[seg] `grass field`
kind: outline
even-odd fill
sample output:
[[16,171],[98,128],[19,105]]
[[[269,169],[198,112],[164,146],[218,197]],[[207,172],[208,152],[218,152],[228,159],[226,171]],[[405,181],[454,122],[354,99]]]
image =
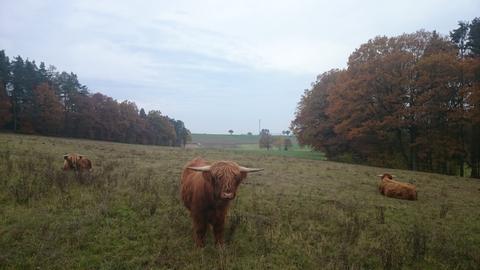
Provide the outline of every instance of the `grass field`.
[[[121,144],[95,141],[0,134],[0,269],[277,269],[480,269],[480,182],[456,177],[388,169],[402,180],[417,183],[419,192],[419,200],[414,202],[386,198],[378,194],[376,175],[387,170],[380,168],[350,165],[324,161],[292,158],[246,151],[218,149],[187,149]],[[183,164],[197,155],[211,160],[230,159],[243,165],[266,168],[263,172],[250,175],[240,187],[239,192],[230,209],[226,230],[226,245],[224,249],[214,248],[211,233],[205,249],[196,249],[193,244],[190,219],[178,197],[179,177]],[[90,176],[82,178],[61,171],[62,154],[73,151],[88,155],[93,161],[94,169]]]

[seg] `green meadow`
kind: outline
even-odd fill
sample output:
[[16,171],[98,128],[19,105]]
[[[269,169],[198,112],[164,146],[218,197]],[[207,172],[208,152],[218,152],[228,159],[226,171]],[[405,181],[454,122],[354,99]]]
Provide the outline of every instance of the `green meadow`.
[[[236,147],[186,149],[22,135],[0,134],[0,269],[480,269],[480,181],[466,178],[338,163],[322,160],[272,154],[275,150],[265,151],[242,146],[256,144],[248,138]],[[225,234],[226,244],[223,249],[214,246],[211,232],[207,238],[207,246],[202,249],[194,248],[190,218],[179,199],[179,180],[183,164],[198,155],[210,160],[233,160],[244,166],[263,167],[264,171],[250,175],[239,188],[238,196],[231,204]],[[419,201],[403,201],[383,197],[378,192],[378,173],[391,172],[401,180],[417,184]],[[92,160],[94,168],[91,173],[80,176],[62,171],[63,153],[76,152],[86,155]]]

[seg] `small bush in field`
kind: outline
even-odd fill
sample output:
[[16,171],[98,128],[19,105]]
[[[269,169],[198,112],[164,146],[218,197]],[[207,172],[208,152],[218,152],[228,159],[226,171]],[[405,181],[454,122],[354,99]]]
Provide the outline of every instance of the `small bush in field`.
[[16,203],[23,204],[28,203],[33,197],[34,193],[32,185],[32,182],[28,179],[21,177],[15,177],[11,179],[10,179],[8,188],[11,194],[14,198]]

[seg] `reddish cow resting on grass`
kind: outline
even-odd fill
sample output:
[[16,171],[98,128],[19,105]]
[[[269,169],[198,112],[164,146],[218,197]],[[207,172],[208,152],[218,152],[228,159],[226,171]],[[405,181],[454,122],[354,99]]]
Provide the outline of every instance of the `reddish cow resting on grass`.
[[184,167],[181,180],[181,197],[185,206],[190,212],[193,222],[193,226],[195,242],[198,247],[203,247],[205,243],[205,236],[208,226],[212,225],[216,244],[223,245],[223,233],[226,215],[230,201],[235,198],[237,189],[242,180],[247,177],[247,173],[261,171],[262,169],[243,167],[232,161],[221,161],[210,163],[201,158],[196,158],[188,163]]
[[88,159],[83,155],[78,154],[74,153],[72,153],[64,155],[64,165],[63,170],[73,170],[76,172],[86,171],[90,171],[92,168],[92,164],[90,160]]
[[417,200],[417,195],[416,186],[408,183],[404,183],[393,180],[393,176],[387,173],[380,175],[381,179],[379,186],[379,190],[381,194],[385,196],[399,199],[410,200]]

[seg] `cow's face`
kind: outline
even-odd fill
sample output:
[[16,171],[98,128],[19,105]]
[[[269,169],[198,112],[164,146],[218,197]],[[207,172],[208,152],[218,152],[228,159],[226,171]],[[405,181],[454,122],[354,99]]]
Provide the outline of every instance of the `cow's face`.
[[64,171],[68,170],[73,169],[72,165],[70,164],[68,160],[65,160],[64,163],[63,169]]
[[246,172],[241,172],[239,166],[232,162],[218,162],[211,166],[210,172],[211,176],[211,180],[214,187],[215,197],[219,198],[223,200],[231,200],[235,198],[237,189],[240,184],[242,180],[246,178],[247,174]]
[[224,200],[231,200],[235,198],[237,189],[240,184],[242,180],[246,178],[248,172],[255,172],[263,170],[258,168],[248,168],[240,166],[234,162],[228,161],[220,161],[210,165],[199,167],[189,167],[189,169],[202,172],[205,179],[213,184],[215,198],[218,198]]
[[392,175],[388,173],[383,173],[385,174],[378,175],[382,180],[384,179],[391,180],[393,179],[393,175]]
[[72,170],[76,169],[76,165],[78,160],[82,158],[82,155],[72,154],[66,154],[68,155],[64,155],[64,165],[63,170]]
[[64,163],[63,170],[68,170],[73,169],[73,165],[72,156],[70,155],[64,155]]

